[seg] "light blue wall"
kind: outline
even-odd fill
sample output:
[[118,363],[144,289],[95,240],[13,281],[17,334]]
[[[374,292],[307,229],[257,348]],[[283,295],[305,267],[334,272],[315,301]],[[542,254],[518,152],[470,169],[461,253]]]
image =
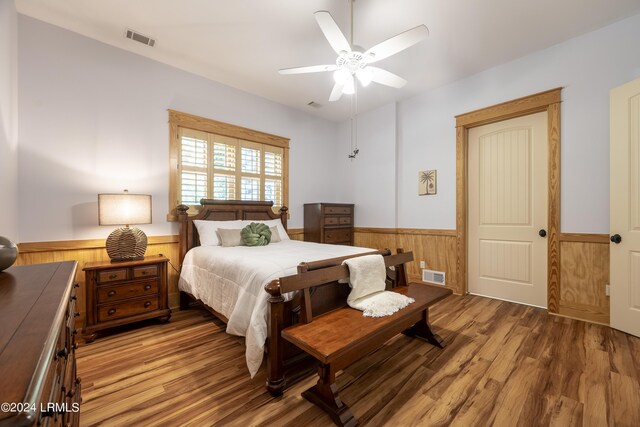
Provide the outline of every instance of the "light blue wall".
[[[609,233],[609,90],[640,76],[640,14],[619,22],[445,86],[397,103],[395,114],[375,118],[376,127],[395,128],[396,140],[389,139],[387,144],[394,144],[397,155],[394,169],[385,154],[393,151],[390,147],[377,144],[365,149],[367,141],[361,137],[360,170],[378,171],[377,180],[385,182],[396,182],[397,205],[395,223],[404,228],[455,229],[455,175],[456,155],[455,116],[474,110],[558,87],[563,87],[561,110],[561,231],[566,232]],[[417,196],[417,171],[435,169],[438,173],[438,194],[434,196]],[[380,194],[373,189],[368,192],[357,191],[362,206],[373,206]],[[356,226],[372,226],[378,222],[371,210],[356,219]],[[387,216],[380,228],[395,221]],[[376,150],[376,154],[367,156],[366,149]],[[361,114],[363,125],[370,113]],[[343,146],[347,136],[341,135]],[[353,188],[360,187],[354,179]],[[388,128],[385,134],[392,133]]]
[[[25,16],[19,16],[20,113],[19,173],[20,203],[20,238],[22,242],[106,237],[112,229],[97,226],[97,193],[127,190],[153,195],[153,224],[140,227],[149,235],[177,234],[175,224],[167,223],[169,168],[167,109],[172,109],[290,138],[290,184],[289,199],[292,227],[303,227],[302,205],[306,202],[333,200],[335,188],[341,184],[328,167],[337,149],[337,124],[223,85]],[[42,221],[42,206],[47,206],[46,221]]]
[[17,163],[18,157],[17,139],[18,135],[17,79],[17,15],[14,0],[0,0],[0,207],[0,235],[7,237],[17,242],[19,234],[18,227],[18,189],[17,185],[18,175]]

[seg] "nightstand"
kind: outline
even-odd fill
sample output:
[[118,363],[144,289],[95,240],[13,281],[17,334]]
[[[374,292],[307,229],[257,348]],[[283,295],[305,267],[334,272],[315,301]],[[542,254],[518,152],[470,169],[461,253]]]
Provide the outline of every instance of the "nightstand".
[[167,268],[168,258],[161,255],[146,256],[143,260],[118,262],[103,261],[91,262],[86,263],[83,269],[86,276],[86,318],[85,327],[83,331],[86,343],[91,343],[96,337],[96,332],[100,330],[152,318],[158,318],[164,322],[168,321],[171,315],[171,311],[168,307],[167,286]]

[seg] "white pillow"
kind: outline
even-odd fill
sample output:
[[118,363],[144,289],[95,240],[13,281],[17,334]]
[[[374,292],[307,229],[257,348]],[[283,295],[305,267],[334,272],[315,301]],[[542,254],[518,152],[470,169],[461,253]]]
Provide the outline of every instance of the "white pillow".
[[271,235],[271,239],[270,243],[276,243],[281,241],[278,230],[276,226],[269,227],[269,228],[272,234]]
[[242,224],[244,221],[237,220],[227,221],[217,221],[197,220],[192,221],[195,225],[199,235],[200,243],[203,246],[220,246],[220,241],[216,232],[220,228],[224,229],[237,228],[243,228]]
[[290,239],[287,233],[284,228],[280,219],[273,219],[275,220],[259,221],[249,221],[246,223],[255,222],[261,222],[265,224],[270,227],[276,226],[275,227],[277,228],[279,236],[281,240],[290,240]]

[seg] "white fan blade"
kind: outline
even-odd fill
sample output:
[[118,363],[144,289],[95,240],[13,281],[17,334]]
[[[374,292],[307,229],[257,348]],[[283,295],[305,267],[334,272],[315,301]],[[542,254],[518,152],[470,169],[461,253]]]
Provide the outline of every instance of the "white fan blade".
[[301,67],[290,68],[282,69],[278,70],[279,73],[284,75],[289,74],[295,74],[310,73],[330,71],[334,71],[337,69],[337,65],[333,64],[334,65],[321,65]]
[[390,72],[380,68],[371,66],[368,66],[367,69],[371,70],[372,74],[372,81],[388,86],[396,88],[401,88],[408,82],[404,79]]
[[421,25],[399,34],[376,45],[371,48],[364,53],[364,60],[368,63],[372,63],[384,59],[410,47],[419,42],[427,38],[429,34],[428,28],[424,25]]
[[325,11],[318,11],[314,13],[316,20],[327,40],[336,53],[340,54],[341,51],[351,52],[351,47],[347,40],[341,31],[329,12]]
[[332,102],[336,101],[340,99],[342,95],[342,93],[345,83],[336,83],[333,88],[333,89],[329,98],[329,101]]

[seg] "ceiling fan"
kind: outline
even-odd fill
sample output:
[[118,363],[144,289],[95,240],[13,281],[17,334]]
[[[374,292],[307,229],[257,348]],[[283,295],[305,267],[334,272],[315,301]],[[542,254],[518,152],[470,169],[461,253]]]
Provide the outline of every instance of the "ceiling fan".
[[[325,11],[316,11],[314,15],[317,22],[330,45],[338,55],[335,64],[310,66],[280,69],[279,74],[296,74],[334,71],[335,84],[328,101],[338,101],[343,94],[353,94],[355,90],[356,79],[365,87],[372,81],[384,85],[396,88],[400,88],[407,84],[406,80],[386,70],[370,65],[404,50],[425,39],[429,34],[428,28],[424,25],[420,25],[388,39],[363,52],[363,49],[348,42],[329,12]],[[353,10],[350,17],[353,21]]]

